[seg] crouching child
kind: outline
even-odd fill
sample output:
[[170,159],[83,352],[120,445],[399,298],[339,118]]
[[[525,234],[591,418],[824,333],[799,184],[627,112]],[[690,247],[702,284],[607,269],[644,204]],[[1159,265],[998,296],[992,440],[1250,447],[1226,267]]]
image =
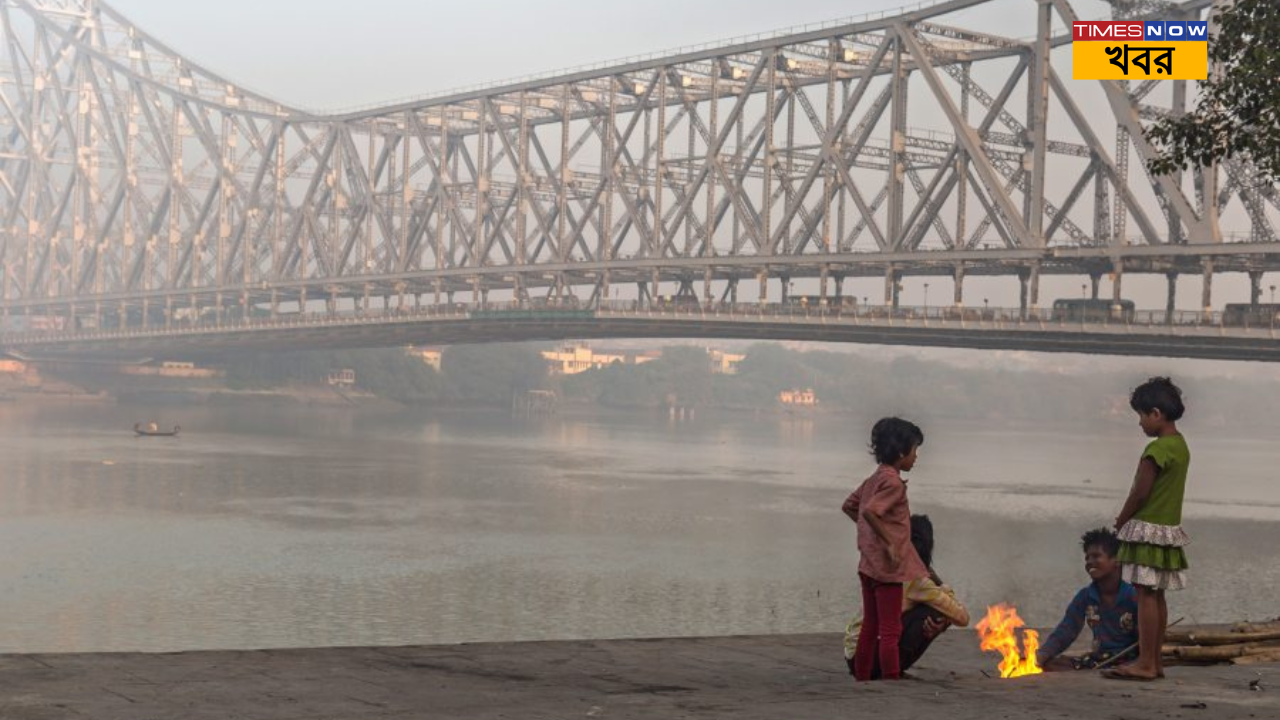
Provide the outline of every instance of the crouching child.
[[[1037,662],[1047,671],[1096,669],[1101,663],[1114,664],[1129,661],[1136,657],[1137,631],[1137,599],[1135,587],[1121,579],[1121,566],[1116,557],[1119,551],[1119,540],[1113,531],[1103,529],[1088,531],[1081,539],[1086,571],[1092,580],[1091,584],[1080,590],[1067,608],[1065,616],[1037,652]],[[1063,654],[1075,641],[1086,624],[1091,630],[1093,642],[1091,651],[1080,657],[1068,657]]]

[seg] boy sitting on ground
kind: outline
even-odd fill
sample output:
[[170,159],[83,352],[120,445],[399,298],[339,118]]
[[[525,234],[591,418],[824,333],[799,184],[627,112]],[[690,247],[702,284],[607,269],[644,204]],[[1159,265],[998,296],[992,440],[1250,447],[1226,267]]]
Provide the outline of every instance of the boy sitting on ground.
[[[1104,663],[1112,664],[1129,660],[1136,656],[1137,632],[1137,601],[1135,587],[1121,579],[1120,565],[1116,558],[1120,543],[1115,533],[1106,529],[1088,531],[1081,540],[1085,558],[1085,568],[1093,582],[1079,591],[1068,607],[1064,617],[1037,652],[1037,662],[1047,671],[1093,669]],[[1092,651],[1080,657],[1061,656],[1076,639],[1086,623],[1093,635]],[[1114,659],[1121,652],[1126,657]]]
[[[903,629],[899,644],[900,670],[904,672],[915,664],[929,648],[933,641],[954,624],[964,628],[970,621],[968,610],[956,597],[954,591],[941,580],[932,567],[932,554],[935,542],[932,522],[927,515],[911,515],[910,520],[910,543],[930,574],[905,583],[904,590],[901,621]],[[850,675],[854,674],[854,659],[863,619],[856,615],[846,627],[845,644],[845,657]],[[872,674],[873,679],[880,679],[879,667],[875,667]]]

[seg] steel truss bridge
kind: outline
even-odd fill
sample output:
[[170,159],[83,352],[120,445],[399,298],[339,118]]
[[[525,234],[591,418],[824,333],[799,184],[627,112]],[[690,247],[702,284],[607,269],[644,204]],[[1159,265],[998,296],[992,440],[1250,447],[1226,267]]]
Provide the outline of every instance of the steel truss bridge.
[[[609,335],[775,337],[1260,359],[1280,359],[1274,327],[1226,327],[1209,311],[1216,274],[1248,273],[1253,303],[1261,301],[1263,273],[1280,270],[1280,199],[1243,158],[1172,176],[1151,176],[1144,166],[1154,153],[1142,130],[1155,119],[1186,111],[1195,94],[1185,81],[1074,83],[1060,69],[1084,0],[945,0],[918,9],[365,109],[323,113],[289,106],[246,89],[182,57],[100,0],[0,0],[0,300],[3,348],[24,352],[207,352],[234,348]],[[1168,278],[1169,306],[1146,322],[1057,323],[1041,308],[1040,277],[1067,274],[1110,278],[1118,302],[1125,275],[1148,273]],[[798,280],[838,307],[846,279],[884,278],[884,309],[798,315],[787,293]],[[966,276],[1015,276],[1022,285],[1020,309],[966,316],[963,291]],[[901,309],[898,294],[906,276],[943,276],[956,287],[949,316]],[[1119,18],[1204,18],[1213,1],[1113,0],[1108,7]],[[1011,38],[963,25],[959,12],[993,7],[1027,16],[1025,32]],[[1173,311],[1174,288],[1180,275],[1203,277],[1204,313],[1186,323]],[[589,320],[520,310],[585,307]],[[636,300],[618,308],[617,287]],[[702,324],[689,324],[691,300]]]

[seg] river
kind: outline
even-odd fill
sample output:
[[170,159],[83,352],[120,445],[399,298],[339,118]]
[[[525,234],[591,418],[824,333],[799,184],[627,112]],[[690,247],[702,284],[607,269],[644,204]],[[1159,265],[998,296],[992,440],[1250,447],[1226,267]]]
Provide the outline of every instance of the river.
[[[842,500],[873,468],[865,448],[870,417],[703,414],[683,424],[649,412],[575,414],[521,421],[496,412],[333,409],[283,405],[165,408],[23,402],[0,405],[0,652],[166,651],[838,631],[856,604],[854,526],[838,511]],[[928,437],[910,487],[913,509],[933,516],[939,541],[934,564],[974,611],[997,601],[1014,602],[1033,625],[1052,625],[1085,577],[1077,537],[1117,513],[1144,440],[1131,417],[1042,428],[1001,428],[957,419],[923,422]],[[1192,588],[1170,596],[1171,615],[1198,622],[1274,617],[1280,610],[1267,591],[1280,583],[1280,493],[1273,440],[1217,435],[1186,424],[1194,456],[1187,511]],[[180,439],[137,439],[130,430],[135,421],[154,419],[184,427]]]

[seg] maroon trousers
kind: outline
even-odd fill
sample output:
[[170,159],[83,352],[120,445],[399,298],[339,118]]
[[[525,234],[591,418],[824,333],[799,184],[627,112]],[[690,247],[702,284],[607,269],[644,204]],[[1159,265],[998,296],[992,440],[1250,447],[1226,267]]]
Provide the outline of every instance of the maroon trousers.
[[902,629],[903,584],[879,582],[860,573],[864,615],[854,660],[854,674],[856,680],[865,682],[872,679],[873,674],[878,674],[882,679],[895,680],[901,678],[899,647]]

